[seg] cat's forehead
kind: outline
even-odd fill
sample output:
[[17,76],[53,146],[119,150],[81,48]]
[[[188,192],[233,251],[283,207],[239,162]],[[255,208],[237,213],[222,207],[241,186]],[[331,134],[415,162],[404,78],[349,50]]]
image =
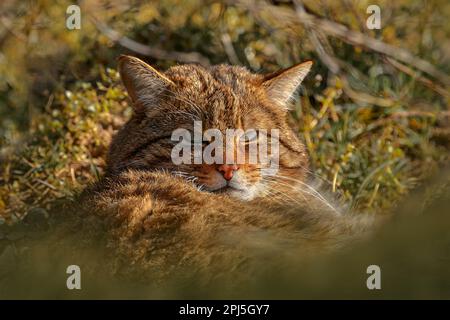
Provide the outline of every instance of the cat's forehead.
[[171,67],[164,74],[175,83],[178,103],[170,103],[171,108],[175,105],[183,104],[183,109],[197,116],[207,128],[235,128],[254,124],[256,120],[264,122],[272,122],[283,116],[281,111],[266,112],[262,106],[265,102],[260,87],[263,76],[252,73],[243,67],[224,65],[219,65],[208,68],[197,65],[189,64]]
[[255,86],[260,82],[261,78],[259,75],[253,74],[243,67],[224,65],[219,65],[207,68],[194,64],[187,64],[172,67],[165,72],[166,75],[182,89],[211,90],[211,89],[218,90],[226,88],[238,94],[243,92],[249,87]]

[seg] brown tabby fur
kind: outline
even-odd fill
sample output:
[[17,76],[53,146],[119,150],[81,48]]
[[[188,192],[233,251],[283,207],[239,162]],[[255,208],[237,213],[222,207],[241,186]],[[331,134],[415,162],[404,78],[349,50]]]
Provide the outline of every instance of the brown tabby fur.
[[[212,274],[226,273],[237,269],[250,273],[264,263],[282,255],[305,256],[340,246],[359,235],[370,228],[370,219],[362,215],[343,214],[344,209],[336,209],[307,186],[308,160],[305,148],[287,123],[287,110],[292,95],[312,65],[308,62],[270,75],[252,74],[243,68],[223,65],[207,68],[196,65],[179,65],[161,73],[136,58],[125,56],[120,58],[119,70],[134,107],[134,115],[115,137],[110,148],[107,174],[100,182],[85,192],[81,200],[83,227],[88,229],[100,223],[105,231],[108,246],[118,262],[117,269],[133,275],[169,275],[183,266],[192,271],[208,271]],[[201,191],[200,185],[213,184],[219,176],[216,165],[174,165],[170,158],[172,131],[178,128],[191,128],[193,119],[203,121],[203,129],[216,128],[223,130],[227,128],[278,128],[280,132],[280,169],[276,178],[264,179],[257,165],[242,165],[238,171],[244,185],[252,189],[252,197],[244,197],[236,191]],[[185,175],[177,176],[176,171],[182,171]]]

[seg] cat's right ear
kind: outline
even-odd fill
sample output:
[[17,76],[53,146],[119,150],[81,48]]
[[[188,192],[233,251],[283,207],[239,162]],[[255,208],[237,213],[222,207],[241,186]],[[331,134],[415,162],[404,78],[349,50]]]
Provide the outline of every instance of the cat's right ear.
[[270,99],[286,110],[289,109],[290,102],[295,92],[311,69],[312,61],[307,61],[300,64],[295,65],[291,67],[265,76],[263,81],[263,85]]
[[143,61],[135,57],[125,55],[121,55],[119,58],[118,69],[123,83],[133,103],[135,111],[142,111],[147,107],[151,107],[157,104],[158,100],[162,98],[162,94],[175,85],[171,80]]

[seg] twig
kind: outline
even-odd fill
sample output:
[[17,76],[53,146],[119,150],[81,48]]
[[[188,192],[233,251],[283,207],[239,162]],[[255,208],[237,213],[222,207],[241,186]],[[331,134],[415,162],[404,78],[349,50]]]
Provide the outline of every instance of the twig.
[[397,112],[392,114],[388,117],[380,119],[370,124],[367,128],[366,133],[369,131],[384,125],[390,121],[401,118],[418,117],[424,117],[440,119],[450,117],[450,111],[430,112],[417,110],[413,110],[411,111]]
[[[331,72],[335,74],[339,74],[341,70],[338,59],[332,54],[331,50],[331,46],[327,43],[327,39],[318,34],[315,30],[313,25],[308,21],[304,21],[303,23],[306,29],[310,39],[317,53],[322,61],[328,68]],[[305,12],[304,6],[300,1],[296,1],[296,9],[299,14]],[[322,41],[326,42],[326,50],[322,44]]]
[[166,51],[162,49],[150,47],[124,36],[104,23],[100,21],[91,15],[90,19],[99,31],[113,41],[128,49],[141,55],[148,56],[158,59],[167,60],[173,60],[185,63],[199,63],[202,65],[207,66],[211,65],[209,59],[196,52],[188,52]]
[[343,86],[343,88],[347,96],[354,100],[362,102],[369,104],[377,105],[383,107],[390,107],[394,105],[395,101],[390,99],[379,97],[374,96],[360,91],[355,91],[350,85],[346,77],[341,75],[340,79],[341,79]]
[[405,65],[399,62],[394,59],[387,57],[385,57],[384,60],[402,72],[409,75],[410,76],[423,84],[432,90],[438,93],[444,97],[448,98],[450,97],[450,93],[442,87],[434,83],[434,82],[427,78],[422,76],[417,72]]
[[239,59],[233,46],[231,38],[229,34],[225,32],[225,33],[222,34],[221,39],[222,43],[224,46],[225,51],[231,63],[237,65],[241,65],[241,63]]
[[57,188],[52,185],[51,184],[47,182],[37,178],[37,179],[34,180],[44,185],[53,190],[57,190]]
[[16,31],[11,20],[5,16],[1,16],[0,19],[0,21],[6,30],[10,33],[15,37],[21,41],[25,41],[24,42],[28,41],[27,37],[24,35]]
[[[376,105],[383,107],[390,107],[395,104],[393,100],[379,97],[376,97],[366,93],[354,90],[349,83],[346,75],[342,70],[341,66],[343,63],[334,55],[333,50],[326,37],[321,32],[317,32],[312,24],[307,20],[304,25],[308,32],[310,40],[314,46],[319,57],[332,73],[336,74],[342,81],[344,92],[353,100]],[[295,1],[296,11],[301,14],[306,12],[301,1]]]

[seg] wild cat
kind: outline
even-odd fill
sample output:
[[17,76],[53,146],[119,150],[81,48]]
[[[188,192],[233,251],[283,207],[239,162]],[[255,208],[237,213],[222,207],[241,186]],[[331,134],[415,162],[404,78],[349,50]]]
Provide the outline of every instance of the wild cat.
[[[345,213],[323,197],[308,181],[309,166],[306,148],[288,124],[288,112],[293,96],[310,69],[313,62],[305,62],[271,74],[254,74],[242,67],[222,65],[207,68],[199,65],[176,65],[161,73],[136,57],[120,56],[119,71],[133,107],[133,115],[112,140],[107,161],[107,171],[101,181],[85,191],[80,200],[81,229],[101,229],[112,254],[120,263],[120,270],[127,273],[146,275],[160,272],[165,274],[184,266],[192,270],[220,270],[224,272],[241,268],[249,272],[251,263],[256,268],[266,260],[251,259],[263,256],[273,258],[279,255],[305,256],[340,246],[370,229],[370,219],[364,216]],[[181,128],[193,133],[195,121],[201,122],[203,131],[213,129],[223,133],[229,128],[246,130],[252,128],[269,131],[274,129],[278,131],[277,172],[264,170],[269,163],[173,163],[173,150],[177,142],[173,140],[172,132]],[[202,141],[204,149],[212,141]]]

